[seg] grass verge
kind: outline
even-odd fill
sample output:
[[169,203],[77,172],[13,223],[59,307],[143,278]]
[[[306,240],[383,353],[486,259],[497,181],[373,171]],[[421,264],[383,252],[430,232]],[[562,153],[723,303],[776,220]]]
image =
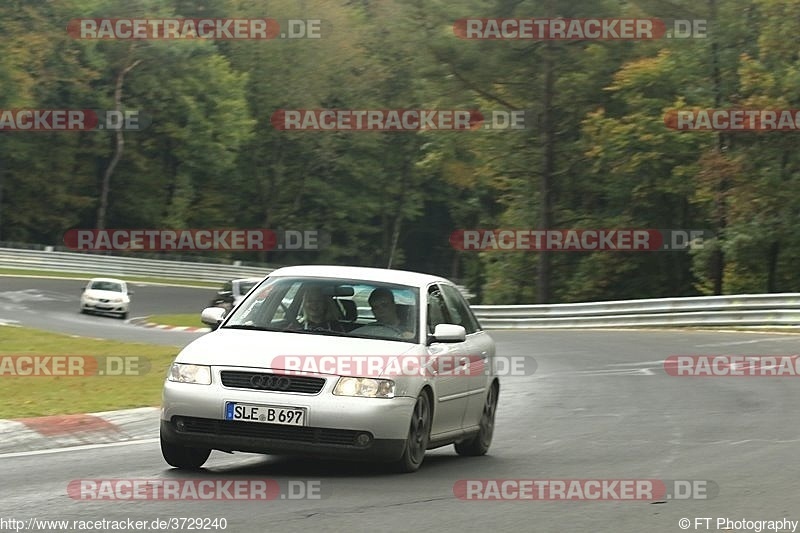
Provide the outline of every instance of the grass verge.
[[[102,340],[58,334],[28,328],[0,326],[0,418],[8,419],[59,414],[74,414],[159,405],[162,387],[168,367],[179,350],[175,347]],[[21,370],[26,371],[19,360],[8,357],[22,355],[55,356],[100,356],[98,360],[88,358],[83,367],[88,371],[94,368],[94,361],[107,361],[115,363],[113,369],[117,368],[121,357],[137,357],[136,361],[142,370],[133,375],[88,375],[58,376],[50,375],[22,376],[17,373]],[[101,356],[110,356],[114,361],[105,359]],[[101,363],[101,368],[110,368]]]

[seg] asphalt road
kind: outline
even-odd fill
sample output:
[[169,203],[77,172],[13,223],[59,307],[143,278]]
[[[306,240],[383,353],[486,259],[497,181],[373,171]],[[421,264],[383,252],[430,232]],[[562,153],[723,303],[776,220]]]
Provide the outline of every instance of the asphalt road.
[[[90,337],[101,337],[123,341],[184,346],[200,334],[195,333],[169,332],[138,327],[114,317],[98,315],[83,315],[78,312],[80,293],[88,280],[74,280],[6,277],[0,275],[0,323],[7,322],[44,330]],[[131,298],[130,318],[156,314],[187,313],[200,313],[216,293],[213,289],[202,289],[129,283],[134,293]]]
[[[678,532],[680,518],[712,517],[710,529],[692,527],[689,531],[714,531],[717,517],[749,520],[800,519],[795,462],[800,441],[800,416],[796,407],[800,398],[796,378],[684,378],[667,376],[662,360],[676,354],[779,355],[797,354],[799,336],[772,334],[656,331],[494,332],[499,354],[534,357],[538,367],[534,375],[503,378],[494,441],[487,457],[459,458],[450,447],[429,452],[421,471],[406,475],[393,475],[373,465],[214,452],[204,471],[191,475],[174,473],[163,463],[157,443],[150,441],[84,450],[63,450],[52,453],[0,457],[0,518],[82,520],[147,520],[186,517],[226,518],[230,532],[293,531],[433,531]],[[626,501],[462,501],[453,496],[454,483],[469,479],[644,479],[713,481],[720,490],[714,499],[668,500],[661,503]],[[323,499],[256,501],[123,501],[93,502],[72,500],[66,493],[70,481],[82,479],[171,479],[190,478],[277,480],[282,487],[290,481],[319,482]],[[140,315],[147,309],[180,312],[205,301],[206,293],[162,288],[153,291],[158,301],[150,302],[150,290],[136,288]],[[74,302],[55,301],[41,320],[66,328],[85,328],[96,336],[126,337],[128,327],[104,320],[71,322],[61,315],[76,314]],[[6,306],[8,291],[22,290],[20,283],[0,279],[0,300]],[[73,295],[64,285],[36,283],[54,293]],[[38,301],[25,303],[33,314],[41,307]],[[163,333],[172,336],[175,344],[186,343],[177,333]],[[26,313],[20,322],[32,325]]]

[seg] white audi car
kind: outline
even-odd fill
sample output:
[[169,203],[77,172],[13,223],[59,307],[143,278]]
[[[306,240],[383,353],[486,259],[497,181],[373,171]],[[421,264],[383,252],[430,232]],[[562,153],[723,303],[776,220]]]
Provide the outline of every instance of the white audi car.
[[80,302],[80,313],[95,313],[112,314],[124,319],[128,317],[130,301],[130,297],[133,293],[129,290],[125,281],[111,278],[95,278],[90,280],[81,293]]
[[278,269],[265,278],[227,317],[219,307],[204,309],[203,322],[220,327],[183,348],[171,366],[163,391],[160,434],[162,454],[168,465],[191,470],[202,466],[213,450],[392,462],[400,472],[413,472],[421,466],[426,450],[453,444],[458,455],[484,455],[492,441],[500,385],[494,369],[495,343],[484,331],[455,285],[443,278],[404,271],[354,267],[298,266]]

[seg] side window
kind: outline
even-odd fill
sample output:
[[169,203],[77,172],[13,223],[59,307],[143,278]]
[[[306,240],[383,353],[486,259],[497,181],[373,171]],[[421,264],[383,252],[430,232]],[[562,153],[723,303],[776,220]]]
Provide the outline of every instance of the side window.
[[446,305],[450,315],[452,323],[463,326],[468,334],[474,333],[480,329],[478,323],[458,289],[449,285],[442,285],[441,287]]
[[446,307],[440,290],[437,285],[431,285],[428,290],[428,317],[427,315],[428,329],[431,335],[434,331],[436,325],[448,322]]
[[229,282],[225,282],[220,290],[222,292],[232,292],[232,282],[228,281]]

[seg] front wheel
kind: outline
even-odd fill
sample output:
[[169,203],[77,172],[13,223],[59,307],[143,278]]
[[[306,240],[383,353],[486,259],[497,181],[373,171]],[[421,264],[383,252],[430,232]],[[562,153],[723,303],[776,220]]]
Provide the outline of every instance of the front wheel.
[[204,448],[191,448],[171,443],[164,440],[163,435],[161,438],[161,446],[162,456],[169,465],[179,469],[194,470],[198,469],[206,462],[212,450]]
[[478,433],[473,438],[455,444],[455,450],[459,455],[470,456],[481,456],[487,453],[492,441],[495,421],[495,417],[499,393],[499,387],[496,382],[491,385],[486,397],[480,422]]
[[397,471],[404,473],[409,473],[417,471],[422,463],[429,443],[432,419],[431,403],[428,394],[423,391],[418,397],[414,407],[411,419],[408,436],[403,454],[401,458],[395,465]]

